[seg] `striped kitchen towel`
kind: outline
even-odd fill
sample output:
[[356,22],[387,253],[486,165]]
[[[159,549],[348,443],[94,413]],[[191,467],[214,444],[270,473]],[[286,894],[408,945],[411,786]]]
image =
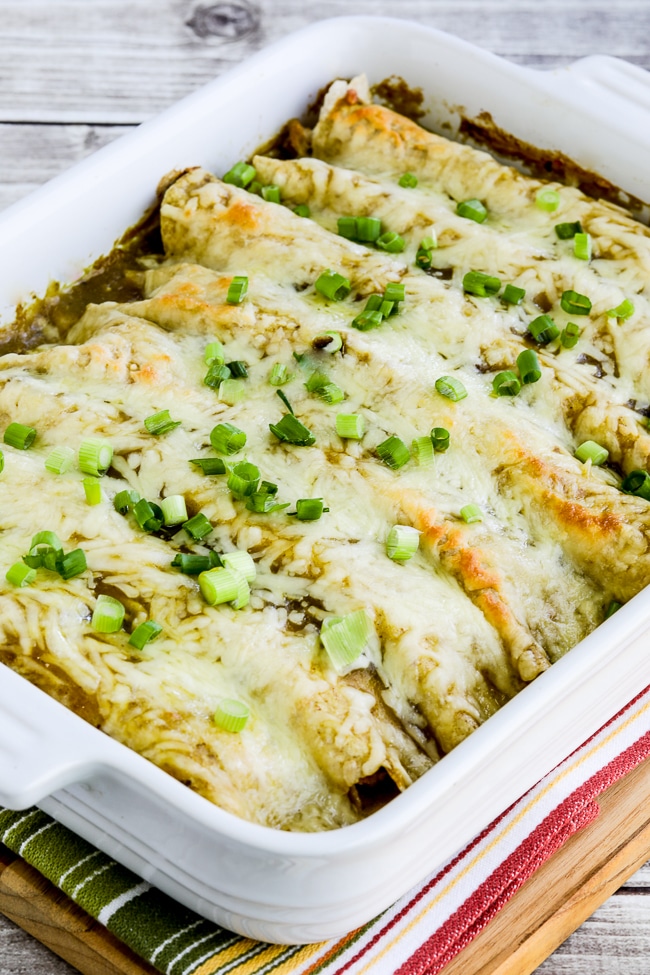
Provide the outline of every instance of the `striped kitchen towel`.
[[649,687],[613,719],[494,822],[444,866],[379,917],[340,940],[307,946],[278,946],[257,942],[235,935],[185,909],[36,808],[19,812],[0,810],[0,841],[27,861],[138,954],[165,975],[392,975],[435,975],[464,948],[532,874],[574,833],[598,816],[597,796],[650,755],[650,691]]

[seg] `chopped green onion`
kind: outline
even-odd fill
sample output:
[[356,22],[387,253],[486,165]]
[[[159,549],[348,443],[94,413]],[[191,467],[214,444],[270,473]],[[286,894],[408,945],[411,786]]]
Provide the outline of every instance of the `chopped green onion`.
[[398,233],[388,231],[382,234],[376,241],[377,247],[390,253],[401,253],[405,247],[405,241]]
[[501,288],[501,283],[500,278],[477,271],[469,271],[464,275],[463,282],[463,288],[464,292],[481,297],[495,296]]
[[87,569],[87,563],[85,555],[82,549],[78,548],[66,554],[60,560],[58,566],[58,570],[61,577],[65,580],[75,577],[83,572]]
[[248,192],[257,195],[261,195],[262,187],[262,183],[256,179],[251,182],[247,188]]
[[574,348],[578,341],[580,334],[580,329],[577,324],[569,322],[562,331],[560,337],[561,344],[565,348]]
[[203,380],[204,384],[212,388],[218,389],[223,381],[230,379],[232,374],[227,366],[216,357],[210,363],[208,371]]
[[277,424],[269,424],[269,428],[274,435],[281,441],[302,446],[309,446],[315,443],[316,439],[309,429],[305,426],[293,415],[290,413],[284,415]]
[[341,402],[345,397],[344,391],[335,383],[331,382],[320,389],[318,393],[321,399],[330,404],[335,404]]
[[330,354],[333,354],[341,349],[343,345],[343,340],[340,333],[336,331],[328,331],[315,337],[312,341],[312,347],[319,350],[324,351]]
[[163,522],[163,516],[161,508],[156,504],[143,498],[134,504],[133,509],[133,513],[140,528],[147,532],[153,532],[159,530]]
[[183,528],[190,536],[195,541],[199,541],[211,533],[213,529],[211,523],[203,513],[198,513],[183,524]]
[[412,527],[403,525],[394,525],[389,532],[386,541],[386,553],[391,560],[405,562],[412,558],[419,546],[419,540],[420,532],[416,529]]
[[647,471],[640,469],[635,469],[628,474],[622,482],[621,489],[624,493],[630,494],[644,499],[650,502],[650,475]]
[[304,385],[308,392],[317,393],[329,383],[330,381],[329,377],[323,372],[319,370],[315,370],[308,378]]
[[163,519],[165,526],[173,526],[187,521],[188,517],[185,500],[183,495],[170,495],[161,500],[160,507],[163,515]]
[[86,503],[90,506],[94,506],[101,503],[101,489],[99,480],[95,478],[84,478],[82,483],[84,488]]
[[630,300],[626,299],[615,308],[607,311],[606,314],[609,317],[615,317],[619,319],[628,319],[633,315],[635,310],[634,305]]
[[213,720],[216,725],[223,730],[233,733],[239,733],[246,725],[250,716],[250,709],[243,703],[233,699],[223,699],[220,703],[213,715]]
[[285,384],[293,378],[293,374],[290,373],[287,366],[282,363],[275,363],[272,368],[269,378],[269,383],[274,386],[280,386]]
[[365,432],[365,421],[363,416],[359,414],[350,414],[338,413],[335,422],[336,433],[343,439],[361,439]]
[[511,284],[507,284],[501,296],[502,301],[511,305],[519,305],[525,297],[525,289],[515,286]]
[[268,202],[273,202],[277,204],[281,204],[281,196],[280,187],[274,184],[270,184],[262,186],[261,191],[261,195],[264,200]]
[[296,508],[295,515],[299,521],[314,521],[319,519],[324,511],[329,510],[324,507],[323,498],[312,498],[310,499],[300,499],[296,501]]
[[379,218],[370,216],[371,217],[358,217],[356,220],[356,239],[365,243],[372,243],[377,242],[381,234],[381,222]]
[[55,474],[62,474],[68,471],[71,467],[74,461],[74,450],[68,446],[58,446],[50,453],[45,461],[45,466],[48,471]]
[[231,184],[241,188],[245,188],[255,179],[256,171],[254,167],[247,163],[240,161],[235,164],[223,177],[223,182]]
[[223,565],[232,570],[240,573],[249,583],[254,581],[256,576],[256,566],[254,561],[248,552],[242,550],[238,550],[233,552],[224,554],[221,558]]
[[367,331],[380,326],[383,321],[383,317],[381,311],[364,309],[351,321],[351,326],[361,331]]
[[98,438],[87,438],[82,441],[79,450],[78,461],[80,470],[84,473],[96,476],[104,475],[111,465],[113,455],[113,450],[112,446],[108,441]]
[[526,385],[537,382],[541,377],[541,370],[538,358],[535,350],[529,349],[525,349],[517,356],[517,365],[520,375],[522,384]]
[[147,620],[136,627],[131,634],[128,643],[137,649],[142,650],[146,644],[155,640],[162,632],[162,626],[153,620]]
[[574,239],[574,254],[577,258],[588,261],[591,260],[592,252],[592,239],[590,233],[576,233]]
[[235,360],[226,364],[230,371],[233,378],[248,378],[248,369],[246,363],[240,360]]
[[438,245],[437,240],[435,235],[435,231],[432,230],[430,235],[422,239],[419,246],[426,250],[431,250],[436,249]]
[[343,216],[338,218],[337,223],[338,234],[346,239],[355,240],[357,236],[357,218],[350,216]]
[[535,340],[541,344],[546,344],[558,336],[560,331],[551,317],[547,315],[539,316],[529,323],[528,330]]
[[3,439],[5,443],[18,449],[25,450],[31,446],[36,436],[36,429],[17,422],[13,422],[6,428]]
[[267,514],[279,511],[289,507],[289,503],[279,503],[275,501],[275,495],[261,489],[248,496],[246,503],[246,508],[251,511],[260,514]]
[[226,302],[230,304],[238,304],[242,302],[247,293],[248,287],[248,276],[234,276],[228,288],[226,299]]
[[30,546],[30,556],[37,556],[52,551],[58,556],[62,555],[63,547],[58,535],[54,531],[45,530],[39,532],[33,536]]
[[227,470],[225,463],[221,458],[216,458],[211,457],[207,458],[199,458],[191,459],[189,463],[199,467],[205,475],[218,475],[225,474]]
[[569,314],[582,315],[588,315],[592,308],[592,302],[588,297],[571,290],[563,291],[560,303],[563,310]]
[[6,579],[10,584],[21,588],[29,585],[35,580],[37,573],[36,568],[31,568],[23,562],[16,562],[10,567],[6,573]]
[[415,188],[418,184],[418,180],[416,176],[409,172],[405,172],[400,178],[398,182],[398,186],[405,188]]
[[593,441],[584,441],[575,451],[575,457],[579,460],[584,463],[591,461],[592,465],[597,466],[601,465],[608,459],[609,453],[607,449]]
[[458,402],[467,396],[467,391],[462,382],[454,376],[442,376],[436,380],[435,387],[438,393],[454,402]]
[[385,464],[394,470],[401,469],[410,459],[410,452],[407,446],[399,437],[392,435],[376,447],[376,453]]
[[306,204],[301,204],[293,208],[293,212],[300,217],[306,218],[310,217],[311,212],[309,206]]
[[153,435],[162,435],[172,430],[181,425],[181,421],[173,421],[170,416],[169,410],[165,409],[144,419],[144,425],[147,431]]
[[622,604],[618,601],[612,600],[609,605],[605,613],[604,619],[608,619],[612,616],[621,608]]
[[257,491],[260,478],[260,472],[256,465],[246,461],[235,464],[228,477],[227,486],[234,496],[240,500],[249,496]]
[[116,511],[123,515],[130,511],[135,503],[140,499],[140,495],[135,490],[126,489],[119,492],[114,498],[113,504]]
[[223,346],[221,342],[216,340],[209,343],[206,347],[204,353],[204,360],[206,364],[210,364],[213,362],[217,362],[222,365],[225,361],[225,355]]
[[389,282],[386,286],[384,293],[384,300],[391,302],[400,302],[405,300],[405,286],[403,283],[393,282]]
[[184,574],[191,575],[197,575],[214,567],[210,556],[184,553],[177,553],[171,563],[172,567],[180,569]]
[[431,466],[434,459],[434,450],[432,441],[430,436],[426,436],[413,439],[411,446],[412,453],[418,465],[424,468]]
[[441,427],[434,427],[431,431],[430,435],[435,452],[445,452],[449,447],[450,439],[450,435],[449,431]]
[[488,211],[482,202],[477,199],[470,199],[458,203],[456,209],[457,214],[465,218],[473,220],[478,223],[483,223],[487,219]]
[[537,192],[535,201],[537,206],[543,211],[551,213],[558,209],[560,202],[560,195],[555,189],[544,187]]
[[521,383],[515,374],[511,370],[506,370],[495,375],[492,382],[494,393],[498,396],[515,396],[521,391]]
[[246,388],[245,384],[242,380],[230,379],[224,379],[220,384],[218,393],[220,400],[228,405],[233,406],[247,397]]
[[392,301],[388,301],[384,299],[381,304],[379,310],[383,318],[386,318],[398,311],[397,303]]
[[315,283],[315,289],[326,298],[335,301],[342,301],[350,294],[351,290],[350,281],[342,275],[330,269],[326,269],[318,278]]
[[229,423],[220,423],[213,428],[210,434],[210,441],[213,447],[217,452],[228,455],[232,455],[240,450],[245,446],[247,438],[246,434],[240,429]]
[[579,220],[574,222],[566,222],[555,225],[555,231],[558,238],[564,240],[572,239],[577,234],[582,232],[582,226]]
[[294,415],[294,411],[290,402],[285,393],[281,390],[277,388],[276,394],[282,401],[289,411],[290,414]]
[[4,469],[4,455],[2,451],[0,449],[0,474]]
[[370,621],[363,609],[341,617],[332,617],[324,621],[321,628],[320,639],[335,670],[343,670],[355,661],[366,647],[371,631]]
[[480,522],[483,520],[483,514],[479,506],[475,504],[469,504],[460,509],[460,514],[462,519],[468,524]]
[[102,594],[98,596],[95,608],[92,615],[91,625],[98,633],[110,633],[118,631],[121,627],[125,616],[125,608],[119,600],[107,595]]
[[210,605],[219,605],[237,599],[239,586],[239,579],[243,578],[240,574],[224,567],[215,567],[200,574],[198,580],[201,592],[206,602]]
[[431,235],[426,237],[421,240],[416,253],[416,264],[423,269],[429,268],[432,263],[432,251],[437,248],[437,240],[433,231]]

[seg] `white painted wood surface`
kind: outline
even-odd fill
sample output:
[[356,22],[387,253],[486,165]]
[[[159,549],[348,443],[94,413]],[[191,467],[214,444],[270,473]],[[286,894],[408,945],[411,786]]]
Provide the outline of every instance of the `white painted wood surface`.
[[[0,0],[0,210],[60,171],[246,57],[258,48],[312,21],[346,14],[386,14],[410,19],[448,31],[517,62],[548,68],[594,53],[614,54],[650,70],[650,3],[646,0],[359,0],[239,0],[220,2],[187,0]],[[650,971],[650,862],[640,871],[538,969],[538,975],[647,975]],[[0,915],[0,975],[72,975],[72,969]]]

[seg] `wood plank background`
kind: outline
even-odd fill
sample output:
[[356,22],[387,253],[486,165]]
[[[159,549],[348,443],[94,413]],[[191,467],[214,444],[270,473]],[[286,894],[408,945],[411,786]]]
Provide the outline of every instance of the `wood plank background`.
[[[238,0],[227,2],[186,0],[0,0],[0,210],[21,197],[33,188],[272,41],[315,20],[350,14],[383,14],[411,19],[455,34],[514,61],[547,70],[593,53],[617,55],[650,70],[650,3],[646,0],[397,0]],[[536,971],[541,975],[645,975],[650,971],[650,863],[644,867]],[[0,975],[72,975],[73,969],[0,915]]]

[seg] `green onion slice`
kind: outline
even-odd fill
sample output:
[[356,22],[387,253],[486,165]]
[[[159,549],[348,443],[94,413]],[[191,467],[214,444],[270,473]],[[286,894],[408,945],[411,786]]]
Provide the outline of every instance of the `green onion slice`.
[[580,334],[580,328],[576,323],[569,322],[562,331],[560,337],[560,342],[564,348],[574,348],[578,341]]
[[247,394],[245,384],[242,380],[232,379],[225,379],[220,383],[218,393],[220,400],[228,405],[233,406],[245,399]]
[[560,303],[563,310],[569,314],[582,315],[588,315],[592,308],[592,302],[588,297],[571,290],[563,291]]
[[646,471],[642,469],[635,469],[628,474],[622,482],[621,489],[624,493],[630,494],[644,499],[650,502],[650,474]]
[[293,378],[293,374],[290,373],[287,366],[282,363],[275,363],[272,368],[269,378],[269,383],[274,386],[281,386],[289,382]]
[[285,393],[281,390],[277,388],[276,394],[282,401],[288,410],[290,414],[295,415],[293,408],[288,398]]
[[435,387],[438,393],[454,402],[458,402],[467,396],[467,391],[462,382],[454,376],[442,376],[437,379],[435,383]]
[[246,460],[235,465],[230,472],[227,482],[228,488],[237,499],[242,499],[248,497],[257,491],[260,478],[260,472],[258,467]]
[[422,239],[419,246],[423,249],[427,250],[431,250],[436,249],[438,245],[436,236],[434,230],[432,230],[430,235]]
[[110,633],[118,631],[122,626],[125,614],[125,608],[119,600],[107,595],[102,594],[98,596],[91,620],[91,625],[96,632],[103,633]]
[[351,325],[358,330],[363,331],[367,331],[380,326],[383,321],[383,316],[380,310],[368,310],[367,308],[362,311],[352,320]]
[[577,258],[588,261],[591,260],[592,254],[592,239],[590,234],[581,232],[575,234],[574,241],[574,254]]
[[231,606],[235,609],[241,609],[250,603],[250,587],[248,582],[241,573],[235,572],[237,583],[237,592],[235,597],[231,602]]
[[339,671],[345,669],[357,659],[366,647],[371,633],[371,627],[369,619],[363,609],[341,617],[331,617],[323,622],[320,634],[321,641],[334,668]]
[[431,431],[430,435],[435,452],[444,452],[449,448],[450,440],[450,434],[447,429],[440,427],[434,427]]
[[61,558],[58,564],[58,570],[61,577],[65,580],[72,578],[84,572],[87,568],[87,563],[85,554],[82,549],[78,548],[66,554]]
[[16,562],[6,571],[6,580],[12,585],[21,588],[32,584],[36,577],[37,573],[36,568],[32,568],[23,562]]
[[227,304],[238,304],[242,302],[247,293],[248,287],[248,276],[234,276],[228,288],[226,299]]
[[463,280],[463,288],[464,292],[481,297],[486,297],[496,295],[499,291],[501,287],[501,280],[497,277],[488,275],[482,272],[472,270],[465,274]]
[[566,222],[555,225],[555,230],[556,234],[559,239],[566,240],[574,238],[576,234],[583,232],[582,226],[579,220],[574,222]]
[[536,195],[535,201],[538,208],[546,212],[552,213],[558,209],[560,202],[560,195],[558,191],[548,187],[543,187]]
[[324,505],[322,498],[312,498],[308,499],[300,499],[296,501],[296,508],[295,515],[299,521],[314,521],[319,519],[324,511],[328,510]]
[[205,475],[217,475],[226,474],[227,468],[223,460],[220,458],[207,457],[209,458],[199,458],[191,459],[189,463],[200,468]]
[[341,334],[336,331],[328,331],[318,335],[312,340],[312,347],[318,350],[333,354],[341,349],[343,345],[343,340]]
[[0,474],[4,469],[4,455],[2,451],[0,449]]
[[398,186],[405,188],[415,188],[418,184],[418,180],[416,176],[409,172],[405,172],[400,178],[398,182]]
[[575,457],[579,460],[584,463],[591,461],[592,465],[597,466],[601,465],[608,459],[609,453],[607,449],[593,441],[585,441],[575,450]]
[[183,528],[195,541],[199,541],[211,533],[213,529],[211,523],[203,513],[198,513],[183,524]]
[[99,480],[95,478],[84,478],[82,483],[84,488],[86,503],[90,506],[94,506],[101,503],[101,489]]
[[245,446],[247,438],[243,431],[232,424],[228,423],[220,423],[213,428],[210,434],[210,440],[213,447],[217,452],[228,455],[232,455],[240,450]]
[[392,435],[376,447],[376,453],[385,464],[394,470],[401,469],[410,459],[410,452],[407,446],[399,437]]
[[605,313],[609,317],[615,317],[619,319],[628,319],[633,315],[635,310],[634,305],[630,300],[626,299],[615,308],[609,310]]
[[349,280],[341,274],[330,269],[326,269],[318,278],[315,283],[315,289],[326,298],[335,301],[342,301],[351,293],[351,285]]
[[517,358],[517,365],[521,379],[522,384],[526,385],[537,382],[541,377],[541,370],[537,354],[534,349],[526,349],[521,352]]
[[242,550],[238,550],[233,552],[222,555],[221,558],[223,565],[232,570],[240,573],[249,583],[254,581],[256,576],[256,566],[254,561],[248,552]]
[[605,613],[604,619],[608,619],[612,616],[621,608],[622,604],[620,601],[612,600],[609,605]]
[[515,396],[521,391],[521,383],[515,374],[511,370],[506,370],[495,375],[492,381],[493,389],[494,393],[498,396]]
[[140,651],[150,642],[154,641],[162,632],[162,626],[154,620],[147,620],[136,627],[131,634],[128,643]]
[[280,441],[289,443],[294,445],[307,446],[313,445],[316,441],[316,439],[310,430],[305,426],[292,414],[290,413],[284,415],[277,424],[269,424],[269,429]]
[[301,204],[294,207],[293,211],[297,216],[301,217],[306,218],[310,217],[311,213],[310,208],[307,204]]
[[171,563],[172,567],[180,569],[184,574],[191,575],[198,575],[202,572],[207,571],[221,564],[221,560],[215,552],[211,552],[210,555],[203,555],[184,553],[177,553]]
[[27,564],[34,568],[42,566],[53,571],[57,571],[57,565],[63,556],[63,549],[61,541],[53,531],[44,530],[34,535],[31,541]]
[[144,421],[144,425],[147,431],[153,435],[162,435],[172,430],[181,425],[181,421],[172,421],[168,408],[148,417]]
[[280,503],[275,501],[275,495],[263,490],[258,490],[248,497],[246,503],[246,508],[251,511],[260,514],[268,514],[283,510],[289,507],[289,503]]
[[96,476],[100,476],[106,473],[111,464],[113,456],[113,450],[112,445],[108,441],[98,438],[87,438],[82,441],[79,450],[78,459],[79,469],[84,473]]
[[337,225],[338,234],[349,240],[355,240],[357,236],[357,218],[352,216],[343,216],[338,218]]
[[25,450],[31,446],[36,436],[36,429],[17,422],[11,422],[4,432],[4,442],[9,445],[18,449]]
[[187,521],[188,517],[185,500],[183,495],[170,495],[161,500],[160,507],[163,515],[163,519],[165,526],[171,526],[183,523]]
[[163,522],[163,514],[161,509],[158,505],[143,498],[133,505],[133,513],[140,528],[147,532],[154,532],[159,530]]
[[475,504],[469,504],[460,509],[460,514],[462,519],[468,524],[482,522],[483,518],[483,514],[479,506]]
[[221,342],[217,340],[214,340],[207,345],[204,352],[204,360],[206,364],[210,364],[214,361],[222,365],[225,361],[225,354],[223,346]]
[[255,179],[256,171],[254,167],[246,162],[240,161],[235,164],[223,177],[223,182],[231,184],[241,188],[245,188]]
[[370,216],[371,217],[360,217],[356,218],[356,239],[365,243],[372,243],[377,242],[381,234],[381,222],[379,218]]
[[48,471],[57,475],[67,472],[71,467],[74,462],[74,451],[71,447],[62,445],[57,447],[50,453],[45,461],[45,466]]
[[204,384],[211,388],[218,389],[223,381],[230,379],[232,375],[229,368],[222,362],[218,358],[214,358],[210,363],[208,371],[203,380]]
[[547,315],[539,316],[529,323],[528,330],[535,340],[541,344],[547,344],[558,336],[560,331],[551,317]]
[[386,286],[384,293],[384,300],[391,302],[402,302],[405,298],[405,285],[400,282],[389,282]]
[[434,459],[434,448],[430,435],[413,439],[411,446],[411,451],[419,467],[425,468],[430,467]]
[[248,378],[248,371],[247,364],[239,359],[226,364],[230,371],[233,378]]
[[115,510],[124,515],[133,508],[134,504],[140,499],[140,495],[135,490],[126,489],[119,492],[114,498],[113,502]]
[[418,549],[420,532],[416,529],[412,527],[403,525],[394,525],[389,532],[386,541],[386,553],[391,560],[404,562],[412,558],[415,553]]
[[240,574],[224,567],[215,567],[200,574],[198,580],[201,592],[206,602],[210,605],[219,605],[233,600],[237,598],[239,587],[238,579],[242,578]]
[[376,243],[377,247],[390,253],[401,253],[405,247],[405,239],[396,233],[388,231],[377,238]]
[[482,202],[478,199],[472,198],[458,203],[456,209],[457,214],[465,218],[470,219],[478,223],[483,223],[487,219],[488,211]]
[[350,414],[338,413],[335,422],[336,433],[343,439],[354,439],[358,440],[362,438],[365,432],[365,420],[363,416],[359,414]]
[[511,305],[519,305],[525,297],[525,289],[515,286],[511,284],[507,284],[501,296],[502,301]]
[[264,200],[268,202],[273,202],[277,204],[281,204],[281,194],[280,187],[274,184],[263,185],[261,189],[261,195]]
[[233,699],[223,699],[220,703],[213,715],[213,720],[216,725],[223,730],[233,733],[239,733],[246,725],[250,716],[250,709],[243,703]]

